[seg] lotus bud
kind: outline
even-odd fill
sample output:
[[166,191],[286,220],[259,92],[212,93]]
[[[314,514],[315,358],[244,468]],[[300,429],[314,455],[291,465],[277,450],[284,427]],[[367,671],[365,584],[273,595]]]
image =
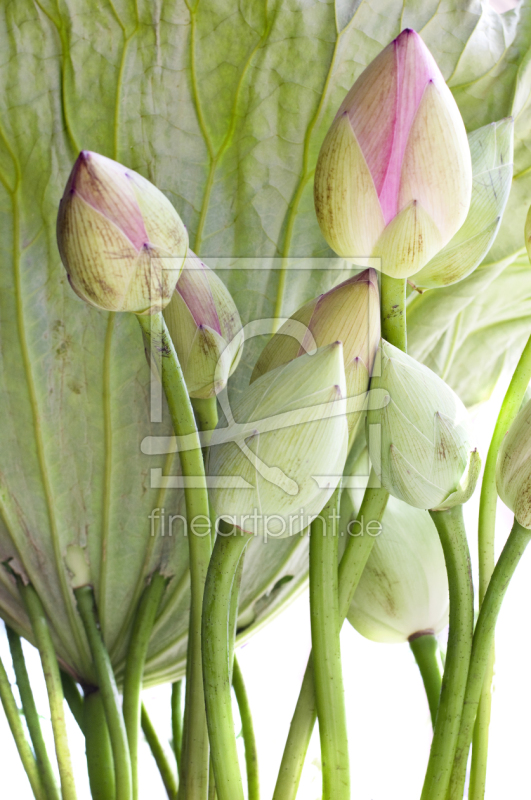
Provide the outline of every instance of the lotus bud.
[[183,270],[172,298],[163,313],[182,368],[189,394],[193,398],[205,399],[213,397],[225,387],[230,376],[236,368],[242,354],[243,336],[241,321],[235,304],[229,292],[216,273],[189,251]]
[[339,483],[347,455],[346,390],[342,343],[334,343],[276,368],[256,380],[244,390],[232,412],[234,422],[227,428],[217,428],[212,438],[207,472],[214,484],[209,496],[215,513],[248,534],[280,538],[296,534],[306,528],[326,503]]
[[514,514],[517,521],[524,528],[531,529],[531,400],[519,411],[501,445],[497,461],[496,475],[498,494],[502,500]]
[[361,416],[360,411],[369,384],[369,380],[377,350],[380,334],[379,296],[376,273],[370,268],[351,278],[312,300],[296,311],[271,339],[264,349],[252,373],[251,382],[268,371],[288,362],[306,352],[338,341],[342,341],[347,393],[347,413],[351,409],[358,409],[347,416],[351,439]]
[[416,31],[406,29],[363,71],[344,100],[322,145],[315,173],[314,195],[317,217],[324,237],[336,253],[359,264],[362,257],[380,257],[382,272],[397,279],[415,275],[451,239],[465,221],[471,199],[472,179],[471,157],[464,124],[456,104],[433,57]]
[[112,160],[92,152],[82,151],[74,165],[60,203],[57,221],[57,238],[60,255],[73,290],[84,300],[100,309],[145,314],[157,313],[169,303],[183,265],[187,250],[188,238],[184,225],[170,202],[154,185],[137,173]]
[[468,414],[462,402],[449,386],[430,369],[383,340],[379,352],[381,363],[376,365],[371,384],[368,415],[368,442],[371,461],[384,487],[392,495],[415,507],[423,509],[444,510],[467,501],[473,492],[480,470],[480,455],[472,447]]
[[404,642],[421,633],[439,633],[448,625],[449,599],[447,572],[442,548],[436,528],[428,512],[413,507],[391,497],[381,522],[381,531],[374,539],[374,546],[357,588],[348,613],[348,619],[360,634],[373,641],[384,643],[395,643]]

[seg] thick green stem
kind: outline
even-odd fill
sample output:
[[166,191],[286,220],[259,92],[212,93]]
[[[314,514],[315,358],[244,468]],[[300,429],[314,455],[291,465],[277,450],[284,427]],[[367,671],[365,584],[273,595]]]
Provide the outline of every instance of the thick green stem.
[[435,635],[431,632],[422,632],[409,638],[410,647],[418,666],[424,686],[428,702],[433,728],[435,726],[441,690],[442,680],[438,657],[438,644]]
[[18,584],[30,620],[35,641],[40,656],[48,695],[56,755],[59,769],[62,796],[63,800],[76,800],[75,784],[68,742],[64,713],[64,698],[59,668],[48,624],[42,604],[35,590],[31,584],[25,585],[19,579]]
[[448,642],[439,706],[421,800],[446,800],[462,714],[473,637],[473,593],[468,546],[461,505],[446,511],[432,511],[430,514],[437,528],[443,549],[448,576],[450,603],[450,618]]
[[235,531],[229,532],[220,527],[210,564],[205,590],[203,612],[203,668],[208,727],[217,792],[219,800],[243,800],[244,796],[239,766],[232,711],[231,684],[231,661],[232,647],[229,632],[231,601],[235,579],[239,564],[250,538]]
[[[315,697],[312,655],[310,654],[301,689],[289,731],[276,784],[273,800],[295,800],[297,793],[306,754],[317,715]],[[381,521],[389,496],[384,489],[367,488],[356,520],[362,524],[362,535],[356,536],[352,535],[348,540],[339,568],[339,617],[341,624],[345,619],[351,602],[375,541],[366,531],[367,524],[372,520]],[[369,488],[377,477],[371,472]]]
[[517,566],[531,538],[531,531],[523,528],[515,519],[512,530],[495,568],[481,607],[474,636],[462,716],[450,785],[449,800],[461,800],[464,789],[469,748],[471,742],[475,717],[484,683],[485,672],[489,664],[497,619],[507,588]]
[[244,554],[242,554],[235,572],[232,587],[228,622],[230,683],[232,684],[234,662],[235,657],[234,653],[235,651],[237,628],[238,614],[241,584],[243,572],[244,560]]
[[120,700],[110,659],[102,638],[98,623],[93,590],[91,586],[84,586],[75,590],[77,605],[83,624],[88,641],[104,709],[112,748],[116,786],[116,800],[132,800],[132,788],[131,767],[126,730],[120,706]]
[[10,627],[6,626],[6,630],[15,674],[23,711],[32,743],[39,771],[48,800],[58,800],[59,794],[51,765],[42,733],[39,717],[35,703],[28,675],[20,637]]
[[338,588],[338,542],[337,521],[339,514],[340,491],[338,488],[311,526],[310,541],[310,569],[309,573],[313,671],[320,740],[323,783],[323,800],[350,800],[350,778],[348,742],[340,647],[340,630]]
[[[481,606],[494,570],[495,560],[495,526],[497,502],[496,473],[497,456],[503,439],[519,410],[527,388],[531,380],[531,336],[522,353],[504,398],[491,441],[485,465],[480,500],[478,531],[479,571],[479,602]],[[477,716],[473,741],[470,788],[469,790],[470,800],[483,800],[485,789],[490,719],[492,698],[491,691],[494,668],[494,646],[485,675],[485,680]]]
[[175,754],[178,772],[180,776],[183,729],[183,719],[182,698],[183,680],[172,683],[171,702],[171,711],[172,731],[173,749]]
[[380,291],[381,295],[381,334],[384,339],[405,352],[407,351],[406,312],[406,289],[407,283],[406,279],[395,279],[381,273]]
[[244,744],[245,752],[248,793],[248,800],[259,800],[260,796],[258,760],[258,754],[251,711],[243,676],[238,660],[234,656],[233,663],[233,668],[232,683],[239,710],[242,726],[242,736]]
[[86,692],[83,707],[83,727],[85,739],[87,766],[92,797],[98,800],[115,800],[116,795],[114,762],[112,748],[101,693],[98,689]]
[[[191,602],[188,647],[185,725],[179,794],[180,800],[207,800],[209,759],[209,747],[205,713],[205,704],[203,684],[201,642],[201,619],[204,590],[211,552],[211,535],[202,535],[210,523],[208,498],[201,446],[193,411],[178,358],[161,313],[150,316],[138,316],[139,321],[162,382],[175,433],[180,437],[186,437],[192,448],[180,451],[181,468],[185,479],[185,495],[191,583]],[[200,526],[201,534],[194,533],[194,523]]]
[[158,737],[155,729],[143,704],[141,706],[141,722],[142,730],[144,734],[158,768],[160,774],[169,800],[175,800],[177,792],[178,786],[175,773],[168,759],[165,751]]
[[161,574],[156,574],[144,591],[141,597],[133,625],[127,656],[124,679],[123,696],[123,715],[128,739],[131,764],[133,795],[133,800],[138,800],[138,742],[141,718],[141,702],[140,698],[145,661],[148,649],[150,637],[167,581]]
[[195,398],[191,398],[191,403],[194,413],[197,425],[199,431],[214,431],[218,422],[217,399],[214,395],[214,397],[205,399]]
[[472,754],[468,795],[469,800],[483,800],[485,793],[486,786],[489,734],[492,700],[492,686],[495,664],[494,638],[493,643],[487,666],[474,726],[472,741]]
[[11,687],[7,673],[0,659],[0,699],[13,737],[25,771],[36,800],[47,800],[35,758],[25,734],[20,715]]
[[217,800],[217,796],[213,766],[212,759],[210,759],[209,776],[209,787],[208,800]]
[[73,678],[68,674],[61,670],[60,676],[63,689],[64,697],[74,718],[83,733],[84,720],[84,700]]

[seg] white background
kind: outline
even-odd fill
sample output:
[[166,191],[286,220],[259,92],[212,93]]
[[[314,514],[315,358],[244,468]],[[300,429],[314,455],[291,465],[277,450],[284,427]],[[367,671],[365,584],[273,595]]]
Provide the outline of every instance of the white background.
[[[418,671],[407,645],[380,645],[365,640],[346,623],[342,633],[343,666],[350,741],[353,796],[358,800],[413,800],[420,795],[431,735],[429,713]],[[497,657],[487,794],[488,800],[528,796],[531,790],[531,690],[530,671],[531,547],[522,560],[507,594],[497,627]],[[238,653],[249,693],[257,733],[263,800],[271,798],[285,739],[301,682],[310,645],[308,596],[306,592]],[[4,716],[0,708],[0,742],[3,797],[29,800],[33,798]],[[484,462],[493,426],[507,384],[504,380],[491,399],[474,417],[476,440]],[[144,701],[161,736],[170,739],[170,686],[161,686],[144,692]],[[30,674],[50,751],[52,747],[48,706],[38,655],[32,647],[25,644]],[[299,794],[300,800],[316,800],[321,797],[318,736],[314,734]],[[70,714],[68,718],[71,749],[74,761],[79,800],[89,800],[83,739]],[[142,742],[140,797],[161,800],[167,797],[146,744]],[[470,547],[475,573],[477,568],[476,547],[478,492],[465,508]],[[497,548],[500,552],[512,523],[512,514],[499,502],[497,525]],[[0,655],[7,668],[11,664],[4,629],[0,631]]]

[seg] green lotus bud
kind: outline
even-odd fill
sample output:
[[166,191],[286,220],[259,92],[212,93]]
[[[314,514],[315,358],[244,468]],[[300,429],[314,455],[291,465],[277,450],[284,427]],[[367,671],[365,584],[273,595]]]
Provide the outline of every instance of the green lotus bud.
[[172,298],[163,313],[181,365],[190,397],[204,399],[213,397],[225,387],[230,376],[236,368],[242,354],[243,336],[241,321],[235,304],[230,294],[216,273],[189,251],[183,270]]
[[519,411],[503,441],[498,455],[496,473],[497,487],[499,496],[514,514],[517,521],[524,528],[531,529],[531,400]]
[[490,249],[496,237],[510,192],[513,172],[513,143],[514,121],[510,118],[485,126],[469,134],[468,138],[472,160],[473,182],[471,203],[465,222],[447,245],[424,267],[414,277],[411,283],[421,290],[452,284],[464,279],[479,265]]
[[[339,483],[347,454],[346,389],[341,342],[318,349],[314,355],[306,354],[265,374],[245,389],[232,412],[235,421],[229,429],[217,428],[212,439],[207,474],[215,481],[210,496],[215,513],[247,533],[278,538],[295,534],[305,529],[325,504]],[[221,437],[226,438],[223,444],[215,445]]]
[[252,373],[251,382],[269,371],[296,358],[307,351],[338,341],[342,341],[347,393],[347,412],[351,409],[357,409],[358,413],[349,413],[347,417],[351,438],[360,418],[361,401],[367,391],[380,336],[379,296],[376,273],[371,268],[351,278],[312,300],[296,311],[271,339],[264,349]]
[[322,145],[315,172],[314,195],[317,216],[322,233],[329,244],[339,255],[359,263],[362,257],[381,257],[381,271],[396,278],[413,276],[449,241],[465,221],[471,198],[472,178],[471,159],[464,124],[454,99],[434,59],[418,34],[405,29],[361,74],[344,100]]
[[188,236],[181,219],[167,198],[152,184],[140,175],[116,162],[93,152],[82,151],[74,165],[60,203],[57,221],[57,238],[60,255],[72,288],[84,301],[104,310],[149,314],[161,311],[171,299],[187,252]]
[[372,379],[368,416],[368,442],[371,461],[384,487],[394,496],[417,508],[442,510],[467,501],[473,492],[480,471],[480,459],[476,450],[472,449],[468,414],[462,402],[448,385],[432,371],[382,339],[379,352],[381,362]]
[[[448,625],[449,599],[447,572],[442,548],[436,528],[428,512],[413,507],[391,497],[381,522],[381,531],[374,539],[374,546],[357,588],[348,613],[348,619],[356,630],[368,639],[384,643],[406,642],[412,636],[421,632],[439,633]],[[356,533],[351,519],[351,536]]]

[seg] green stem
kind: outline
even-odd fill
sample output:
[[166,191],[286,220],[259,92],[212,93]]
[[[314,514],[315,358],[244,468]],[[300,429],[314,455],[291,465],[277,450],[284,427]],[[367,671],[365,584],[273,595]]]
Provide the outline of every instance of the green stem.
[[[312,655],[310,654],[301,689],[289,731],[276,784],[273,800],[295,800],[299,785],[305,758],[317,715],[315,697]],[[363,523],[363,535],[349,537],[339,568],[339,619],[341,623],[345,620],[351,602],[375,541],[366,531],[366,524],[372,520],[381,521],[389,495],[384,489],[367,488],[356,520]],[[370,473],[369,488],[375,480],[374,472]]]
[[[527,388],[531,380],[531,336],[522,353],[504,398],[491,441],[485,465],[480,498],[478,534],[479,568],[479,602],[481,606],[494,570],[495,560],[495,526],[497,502],[496,473],[497,456],[503,439],[520,408]],[[470,788],[469,792],[470,800],[483,800],[485,788],[492,694],[491,691],[494,668],[494,646],[485,675],[485,680],[477,716],[473,741]]]
[[381,273],[380,291],[381,295],[381,334],[384,339],[405,352],[407,351],[406,312],[406,289],[407,283],[406,279],[395,279]]
[[39,772],[48,800],[58,800],[59,794],[51,765],[42,733],[39,717],[35,703],[28,675],[20,637],[7,625],[6,630],[15,674],[23,711],[32,743]]
[[239,710],[242,726],[242,736],[244,744],[245,752],[248,793],[248,800],[259,800],[260,796],[258,761],[258,754],[251,711],[242,672],[237,658],[233,658],[233,669],[232,684]]
[[87,766],[92,797],[98,800],[115,800],[116,795],[114,762],[111,742],[102,699],[101,691],[97,689],[86,693],[83,706],[83,728],[85,736]]
[[431,717],[432,725],[435,728],[438,707],[441,690],[442,678],[438,658],[438,644],[435,635],[431,632],[424,632],[412,635],[409,639],[409,642],[411,650],[414,656],[420,672],[424,686],[428,702]]
[[64,713],[64,698],[59,668],[48,624],[42,604],[32,584],[24,585],[22,581],[18,580],[19,590],[23,598],[31,624],[36,645],[40,655],[49,701],[50,713],[55,744],[55,748],[59,770],[62,796],[63,800],[76,800],[75,784],[68,742]]
[[486,784],[489,735],[492,699],[492,686],[495,664],[495,649],[494,640],[485,672],[485,676],[475,721],[472,742],[472,754],[468,794],[469,800],[483,800],[485,794]]
[[242,554],[235,572],[232,585],[228,622],[228,638],[229,653],[228,657],[230,672],[230,682],[232,685],[234,663],[238,615],[239,604],[241,583],[243,573],[244,559],[244,554]]
[[232,711],[231,684],[231,644],[229,640],[229,621],[234,581],[239,563],[251,538],[235,531],[229,533],[220,527],[209,567],[205,590],[203,613],[203,669],[208,727],[218,800],[243,800],[244,796],[239,766]]
[[38,800],[47,800],[35,758],[26,737],[19,712],[4,665],[0,659],[0,699],[20,757],[34,796]]
[[205,399],[195,398],[191,398],[191,403],[194,413],[198,429],[201,431],[214,431],[218,422],[217,399],[215,395],[214,397]]
[[61,670],[60,674],[64,697],[69,707],[71,712],[81,731],[83,732],[84,704],[83,698],[73,678],[68,674]]
[[[201,638],[201,622],[202,606],[205,584],[211,552],[211,537],[192,534],[188,536],[191,585],[191,602],[188,647],[185,719],[185,730],[182,757],[181,782],[179,792],[180,800],[207,800],[209,759],[209,746],[206,722],[202,667]],[[193,479],[193,488],[186,483],[184,490],[189,531],[194,520],[200,523],[202,530],[209,522],[209,505],[201,446],[192,408],[177,355],[161,313],[150,316],[138,316],[139,321],[162,382],[175,433],[193,442],[193,449],[182,450],[179,455],[184,479]]]
[[340,489],[337,489],[316,519],[312,521],[310,537],[310,568],[309,575],[313,670],[316,702],[320,736],[323,786],[323,800],[350,800],[350,775],[347,730],[340,648],[340,630],[338,588],[338,543],[337,520],[339,513]]
[[155,761],[162,779],[169,800],[174,800],[177,793],[178,786],[174,770],[171,765],[168,759],[165,751],[158,737],[155,729],[143,704],[141,704],[141,721],[142,729]]
[[160,604],[166,585],[166,579],[160,574],[155,574],[147,587],[143,591],[133,625],[130,643],[128,648],[123,687],[123,716],[128,739],[131,764],[133,800],[138,800],[138,743],[141,715],[141,702],[140,698],[144,668],[150,638]]
[[437,528],[443,549],[448,576],[450,601],[450,618],[448,642],[439,706],[421,800],[446,800],[460,725],[472,644],[473,628],[473,590],[471,578],[469,553],[461,505],[446,511],[431,511],[430,514]]
[[472,737],[474,722],[480,699],[486,670],[489,664],[497,619],[507,588],[517,566],[531,538],[531,531],[523,528],[515,519],[512,530],[495,568],[481,607],[475,631],[465,696],[464,705],[449,792],[449,800],[461,800],[464,789],[469,748]]
[[217,800],[217,795],[214,774],[212,759],[210,759],[209,776],[209,787],[208,800]]
[[171,702],[171,713],[172,727],[173,749],[175,754],[178,772],[180,776],[183,729],[182,689],[183,687],[183,680],[172,683]]
[[93,590],[89,585],[74,590],[78,608],[89,644],[107,723],[112,748],[116,786],[116,800],[131,800],[132,792],[131,766],[125,726],[120,707],[120,700],[110,659],[102,638],[98,623]]

